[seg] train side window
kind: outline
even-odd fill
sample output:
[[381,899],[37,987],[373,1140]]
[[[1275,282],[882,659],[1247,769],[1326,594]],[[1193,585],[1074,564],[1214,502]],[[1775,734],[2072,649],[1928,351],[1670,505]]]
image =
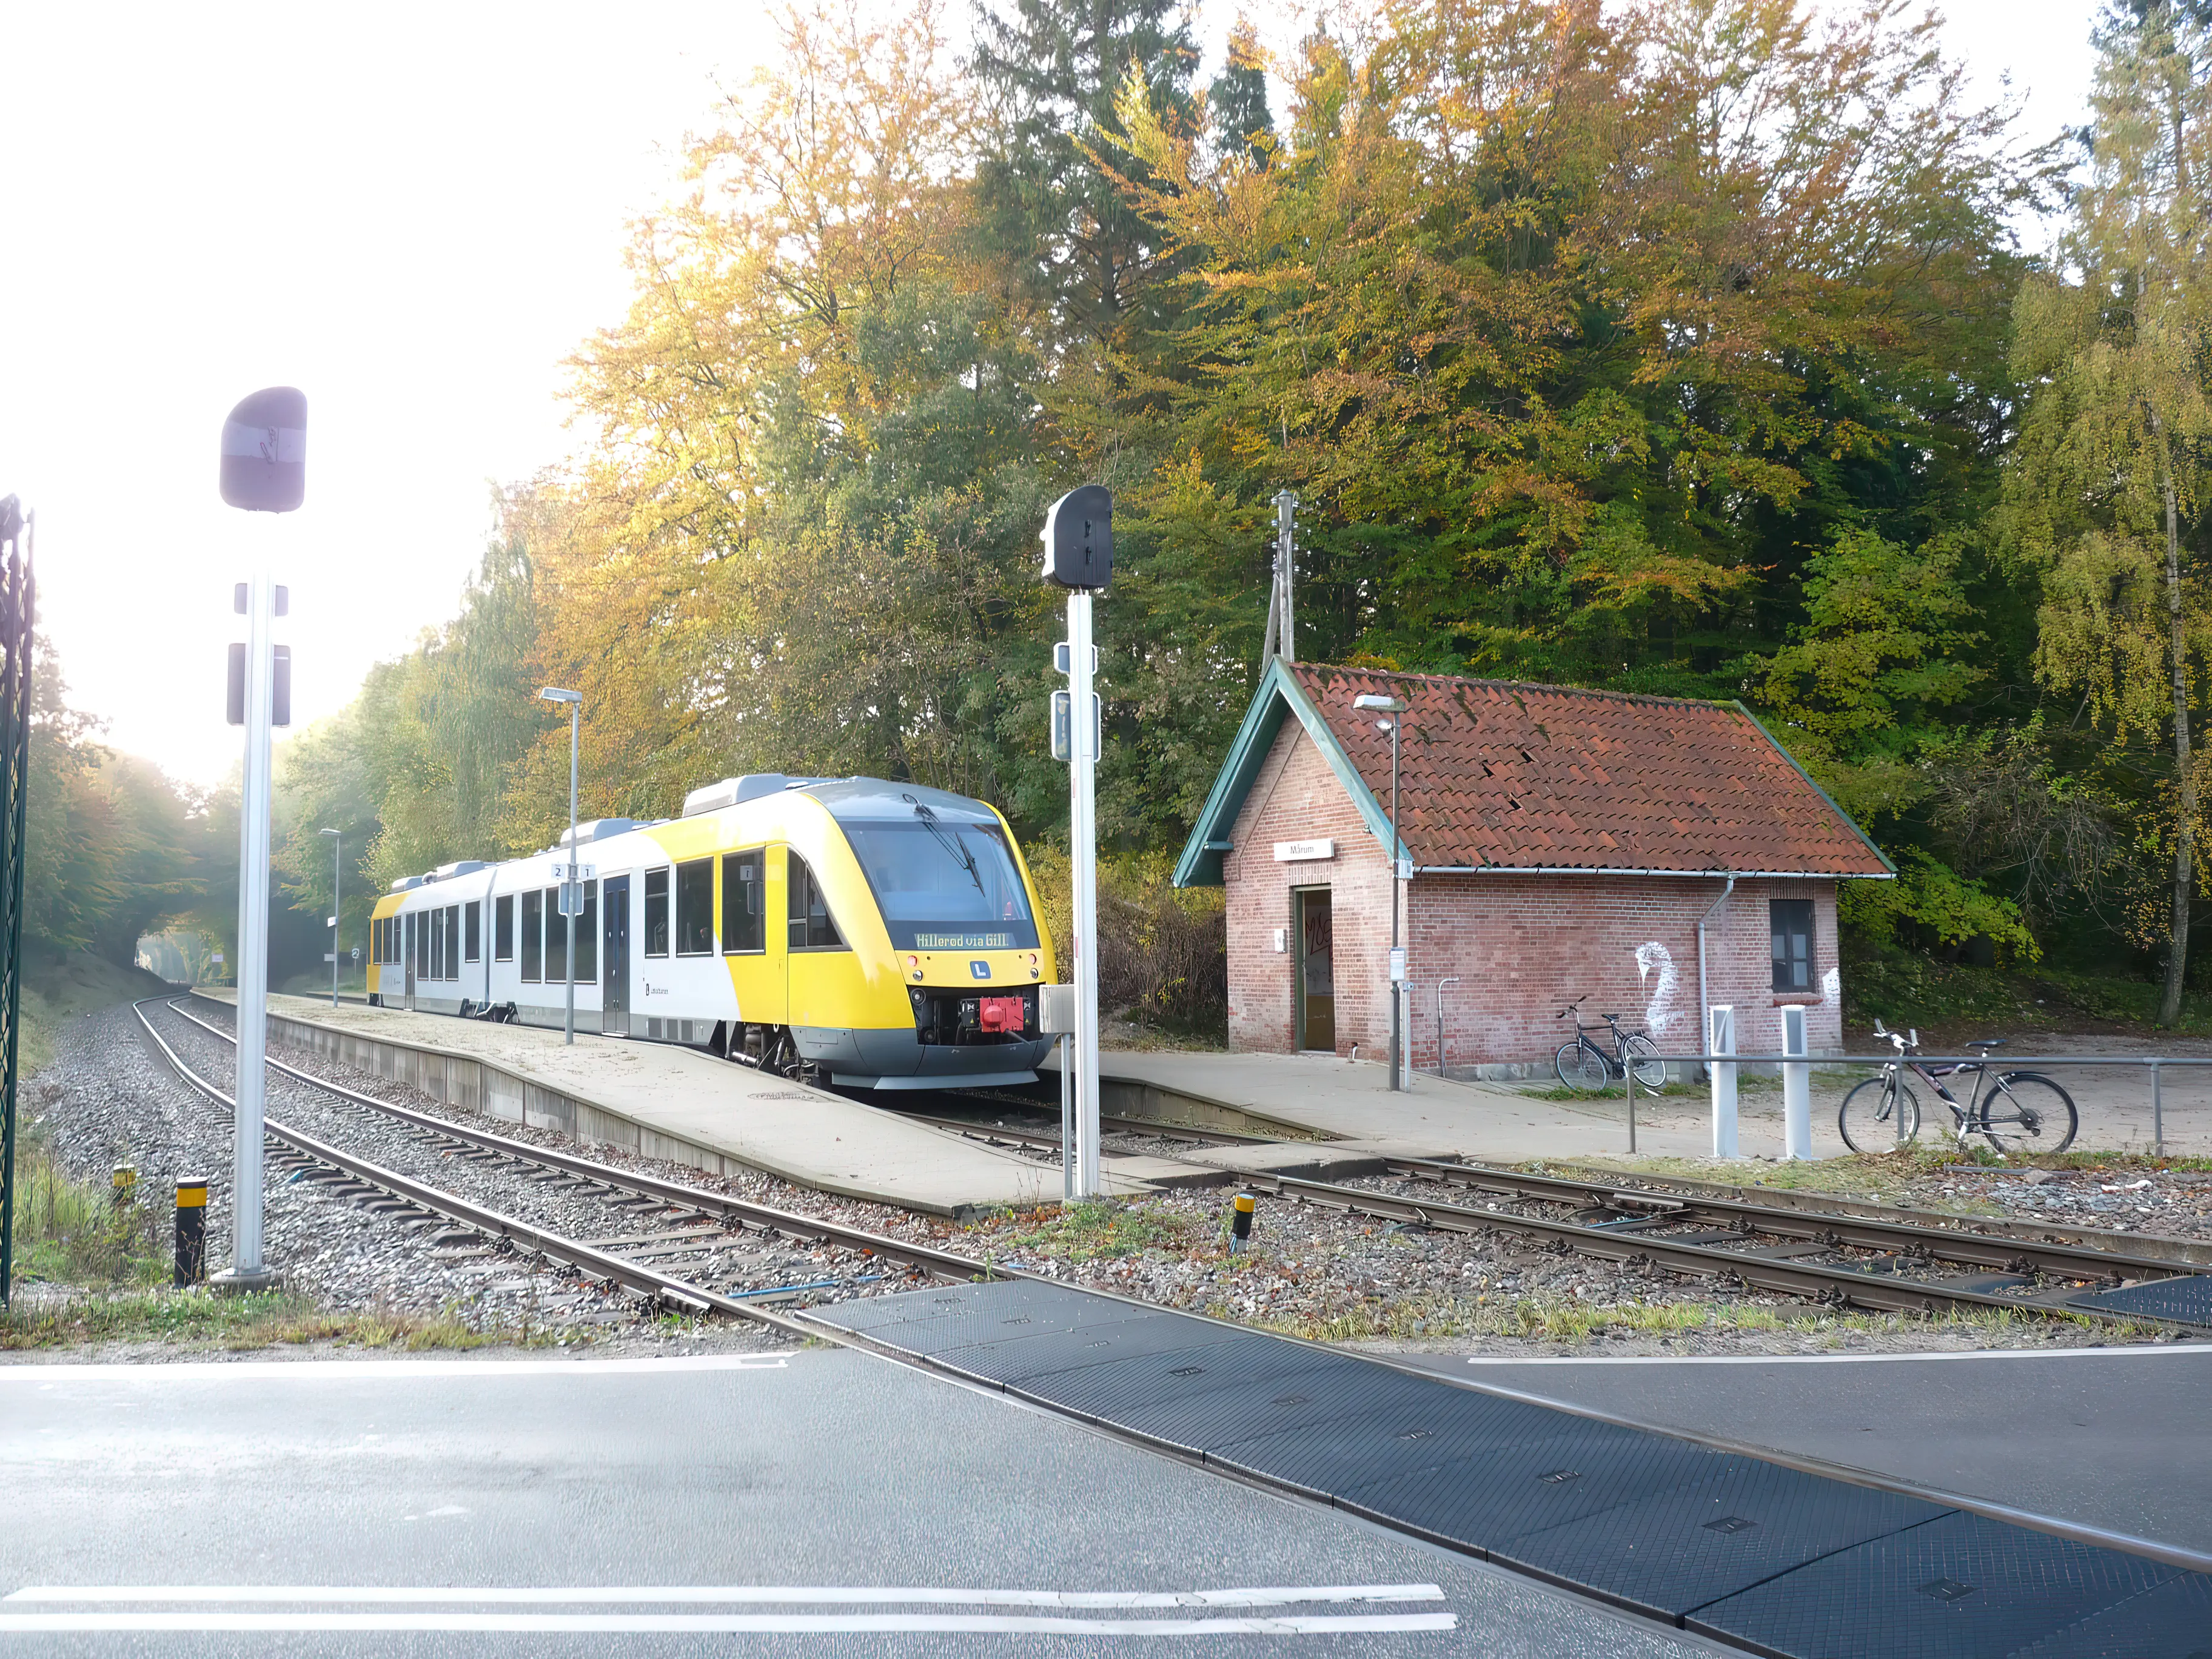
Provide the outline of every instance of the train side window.
[[793,851],[787,854],[788,937],[791,950],[840,950],[848,948],[828,908],[826,898],[818,879],[800,855]]
[[497,896],[494,902],[494,933],[495,960],[500,962],[513,961],[514,950],[514,898],[513,895]]
[[416,912],[409,917],[413,969],[417,981],[429,978],[429,941],[428,912]]
[[482,958],[482,902],[471,902],[465,909],[465,942],[464,960],[467,963],[479,963]]
[[428,977],[434,981],[446,978],[446,913],[442,908],[432,911],[428,918],[429,926]]
[[644,872],[644,956],[650,957],[666,957],[670,953],[669,869],[665,867]]
[[521,895],[521,957],[520,978],[526,982],[538,982],[543,979],[542,927],[544,895],[541,890],[529,890]]
[[551,886],[544,890],[545,927],[544,952],[544,980],[549,985],[556,982],[567,983],[568,977],[568,919],[559,910],[559,888]]
[[677,955],[709,955],[714,950],[713,881],[714,864],[710,858],[684,862],[676,866]]
[[458,904],[447,907],[445,936],[445,979],[458,980],[460,976],[462,933],[461,926],[462,907]]
[[580,882],[582,906],[576,921],[575,980],[580,985],[596,985],[599,978],[597,945],[599,937],[598,881]]
[[765,950],[764,848],[726,854],[722,859],[721,945],[725,954],[757,953]]

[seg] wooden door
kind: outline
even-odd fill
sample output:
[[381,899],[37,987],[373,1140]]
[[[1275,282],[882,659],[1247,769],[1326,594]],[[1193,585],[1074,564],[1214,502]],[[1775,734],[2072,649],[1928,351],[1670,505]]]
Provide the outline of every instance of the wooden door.
[[1336,1045],[1334,1015],[1333,943],[1331,896],[1328,889],[1308,889],[1296,891],[1297,1048],[1334,1054]]

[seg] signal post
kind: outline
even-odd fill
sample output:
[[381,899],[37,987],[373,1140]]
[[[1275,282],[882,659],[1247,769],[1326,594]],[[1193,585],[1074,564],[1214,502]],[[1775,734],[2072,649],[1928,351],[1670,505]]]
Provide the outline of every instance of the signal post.
[[1054,694],[1054,752],[1069,763],[1071,773],[1070,845],[1074,1009],[1073,1054],[1063,1055],[1063,1066],[1073,1066],[1074,1149],[1073,1195],[1094,1198],[1100,1191],[1098,1021],[1095,784],[1103,725],[1094,683],[1097,657],[1092,634],[1092,599],[1110,578],[1112,565],[1111,494],[1101,486],[1085,485],[1063,496],[1050,507],[1044,530],[1042,580],[1067,591],[1067,638],[1054,653],[1069,687]]
[[[238,585],[234,604],[248,618],[247,643],[230,648],[229,721],[245,726],[237,979],[237,1069],[234,1086],[232,1266],[214,1282],[233,1290],[259,1290],[272,1281],[263,1259],[263,1156],[270,833],[270,816],[271,726],[289,723],[289,653],[272,641],[272,618],[286,612],[285,590],[276,585],[265,556],[250,582]],[[252,513],[283,514],[296,510],[303,501],[306,398],[296,388],[277,387],[258,392],[239,403],[223,425],[220,491],[226,504]]]

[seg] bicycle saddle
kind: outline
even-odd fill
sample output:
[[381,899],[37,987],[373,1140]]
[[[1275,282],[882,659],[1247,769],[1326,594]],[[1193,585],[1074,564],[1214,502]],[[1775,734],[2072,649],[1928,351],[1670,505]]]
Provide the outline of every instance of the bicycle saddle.
[[2005,1045],[2008,1040],[2004,1039],[1972,1040],[1965,1045],[1978,1049],[1988,1049]]

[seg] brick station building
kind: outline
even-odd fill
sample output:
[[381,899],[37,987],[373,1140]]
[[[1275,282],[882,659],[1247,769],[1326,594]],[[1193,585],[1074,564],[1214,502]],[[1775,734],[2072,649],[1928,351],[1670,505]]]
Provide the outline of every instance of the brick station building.
[[1842,1042],[1835,901],[1839,880],[1894,878],[1888,861],[1741,706],[1522,684],[1275,662],[1266,674],[1177,866],[1176,884],[1226,886],[1230,1043],[1234,1049],[1388,1056],[1391,738],[1353,699],[1375,693],[1403,700],[1400,830],[1412,869],[1401,918],[1413,995],[1407,1036],[1415,1067],[1438,1066],[1440,994],[1443,1058],[1452,1068],[1543,1063],[1574,1031],[1557,1011],[1579,997],[1586,1024],[1612,1012],[1673,1053],[1702,1050],[1700,1004],[1734,1006],[1739,1052],[1778,1052],[1785,1005],[1805,1006],[1809,1048],[1833,1051]]

